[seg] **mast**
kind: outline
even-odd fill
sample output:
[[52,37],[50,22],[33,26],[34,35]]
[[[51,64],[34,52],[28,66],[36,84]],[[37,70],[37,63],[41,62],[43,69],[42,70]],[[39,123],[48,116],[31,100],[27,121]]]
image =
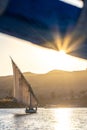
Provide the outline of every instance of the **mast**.
[[25,78],[21,71],[20,70],[11,57],[10,56],[12,63],[13,70],[14,82],[14,88],[13,92],[14,92],[13,96],[17,99],[17,101],[22,103],[26,105],[26,106],[30,106],[31,104],[32,107],[36,107],[38,103],[36,102],[38,102],[36,97],[31,87],[31,86]]

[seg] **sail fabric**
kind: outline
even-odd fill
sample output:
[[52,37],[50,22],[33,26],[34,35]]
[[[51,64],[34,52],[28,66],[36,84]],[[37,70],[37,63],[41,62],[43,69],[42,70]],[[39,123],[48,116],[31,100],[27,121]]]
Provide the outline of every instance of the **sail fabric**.
[[[30,106],[31,103],[29,102],[31,101],[30,98],[30,93],[32,98],[33,98],[32,102],[33,106],[36,106],[37,100],[36,102],[36,98],[32,89],[30,85],[25,78],[17,66],[11,58],[12,62],[13,69],[14,79],[14,91],[13,89],[14,93],[13,95],[17,100],[18,102],[22,103],[27,106]],[[33,102],[34,100],[34,104]]]
[[0,0],[0,15],[2,15],[5,11],[8,5],[10,0]]
[[[59,0],[0,0],[0,32],[4,33],[23,39],[31,42],[34,44],[36,44],[50,48],[59,50],[58,49],[58,48],[55,44],[55,34],[56,34],[61,37],[62,37],[63,41],[65,36],[66,37],[67,34],[71,35],[73,31],[78,30],[74,33],[75,35],[76,36],[72,38],[72,40],[76,38],[77,40],[81,37],[86,37],[87,31],[87,24],[86,20],[87,14],[87,0],[84,0],[84,8],[82,9],[63,2]],[[78,48],[72,53],[75,57],[76,56],[83,58],[87,58],[87,47],[86,43],[87,41],[87,37],[83,43],[84,44],[79,44]],[[70,42],[71,46],[75,42]],[[76,26],[79,26],[77,30]],[[49,42],[50,44],[50,45],[48,44]],[[80,17],[80,22],[79,20]]]
[[36,107],[37,107],[38,103],[37,104],[37,99],[33,92],[31,86],[30,88],[30,92],[31,90],[30,97],[30,104],[31,108]]
[[[9,0],[9,3],[6,9],[4,14],[1,16],[0,21],[0,31],[8,34],[17,37],[30,41],[33,43],[40,45],[44,44],[47,41],[52,41],[53,39],[53,33],[56,33],[57,30],[62,36],[62,34],[64,35],[68,29],[69,28],[73,28],[77,22],[81,12],[81,8],[78,8],[69,4],[63,2],[59,0],[21,0]],[[53,42],[52,43],[53,45]]]
[[[56,24],[56,22],[62,22],[66,21],[67,25],[72,19],[72,22],[76,21],[78,16],[79,16],[79,13],[81,9],[74,6],[69,5],[64,3],[59,0],[26,0],[26,3],[25,0],[11,0],[9,4],[7,9],[7,13],[12,15],[21,16],[27,19],[28,20],[32,19],[40,21],[49,26],[52,26],[52,24]],[[73,13],[70,12],[73,11]]]

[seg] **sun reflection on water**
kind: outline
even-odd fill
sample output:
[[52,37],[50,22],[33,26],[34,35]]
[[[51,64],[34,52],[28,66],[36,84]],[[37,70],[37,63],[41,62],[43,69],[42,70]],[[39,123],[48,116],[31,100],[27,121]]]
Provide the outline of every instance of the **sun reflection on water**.
[[72,110],[69,108],[58,108],[60,109],[55,109],[54,116],[54,117],[56,121],[54,128],[54,130],[70,130],[71,128],[71,120]]

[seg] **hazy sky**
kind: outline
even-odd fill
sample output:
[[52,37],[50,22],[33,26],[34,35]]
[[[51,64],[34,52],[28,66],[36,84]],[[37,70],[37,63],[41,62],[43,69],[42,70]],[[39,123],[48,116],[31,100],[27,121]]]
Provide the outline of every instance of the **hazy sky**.
[[56,69],[71,70],[77,70],[86,69],[87,67],[87,60],[85,60],[66,55],[65,56],[62,54],[57,52],[57,51],[41,47],[40,47],[29,42],[24,41],[7,35],[1,33],[0,36],[0,61],[1,59],[0,66],[0,75],[7,75],[12,74],[12,69],[11,62],[9,56],[11,56],[17,65],[18,65],[22,72],[27,72],[25,71],[36,73],[45,73],[51,70]]
[[[87,60],[85,60],[66,55],[65,56],[62,54],[57,52],[57,51],[41,47],[38,46],[26,41],[9,36],[4,34],[0,33],[0,75],[8,75],[12,74],[12,69],[11,62],[9,57],[10,55],[21,70],[22,72],[26,72],[41,73],[45,73],[51,70],[55,69],[72,70],[70,71],[77,70],[86,69],[87,67]],[[81,5],[80,0],[75,0],[73,0],[74,5],[76,1],[76,5],[77,5]],[[69,4],[71,0],[66,0]],[[77,3],[77,1],[80,3],[78,4]],[[60,0],[63,1],[65,1],[64,0]],[[66,62],[67,61],[69,62]]]

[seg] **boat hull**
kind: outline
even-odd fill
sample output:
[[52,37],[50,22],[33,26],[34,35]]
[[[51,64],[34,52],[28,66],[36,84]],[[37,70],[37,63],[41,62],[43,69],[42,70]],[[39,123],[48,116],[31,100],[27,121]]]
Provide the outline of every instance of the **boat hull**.
[[38,111],[35,109],[28,109],[26,108],[25,112],[28,113],[36,113]]
[[26,113],[36,113],[38,111],[34,110],[25,110]]

